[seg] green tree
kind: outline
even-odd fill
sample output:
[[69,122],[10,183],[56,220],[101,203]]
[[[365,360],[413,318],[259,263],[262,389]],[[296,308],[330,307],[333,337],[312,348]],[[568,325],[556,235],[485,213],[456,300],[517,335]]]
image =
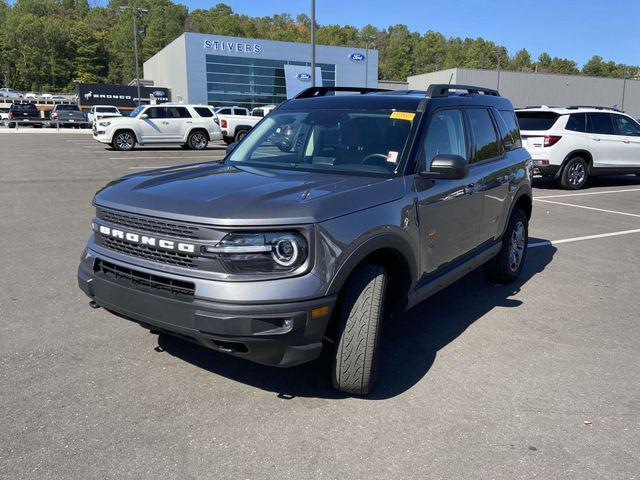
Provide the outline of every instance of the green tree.
[[526,71],[530,70],[532,66],[531,57],[529,53],[526,49],[522,49],[515,53],[512,61],[512,65],[515,70],[520,71]]

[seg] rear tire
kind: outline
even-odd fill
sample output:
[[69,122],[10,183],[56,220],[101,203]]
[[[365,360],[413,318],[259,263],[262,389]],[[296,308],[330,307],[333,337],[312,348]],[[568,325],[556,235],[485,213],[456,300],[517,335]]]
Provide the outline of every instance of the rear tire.
[[375,384],[376,368],[381,332],[387,277],[385,270],[380,265],[370,264],[363,264],[349,279],[346,290],[342,294],[338,311],[335,351],[332,368],[332,383],[337,390],[351,394],[362,395],[369,393]]
[[248,130],[238,130],[235,135],[235,137],[234,141],[237,142],[241,141],[247,134],[248,132]]
[[576,190],[581,188],[586,184],[588,176],[588,164],[582,157],[575,157],[566,162],[559,180],[560,186],[566,189]]
[[512,213],[506,230],[502,239],[502,246],[498,254],[485,265],[485,270],[489,278],[494,282],[504,284],[512,282],[516,280],[523,268],[526,256],[528,243],[528,219],[524,211],[520,208],[516,207]]
[[112,142],[112,147],[119,151],[131,151],[135,147],[136,141],[135,136],[132,131],[128,130],[123,130],[115,132]]
[[190,133],[188,137],[187,144],[190,149],[197,150],[203,150],[207,148],[208,142],[208,137],[206,133],[200,130],[195,131]]

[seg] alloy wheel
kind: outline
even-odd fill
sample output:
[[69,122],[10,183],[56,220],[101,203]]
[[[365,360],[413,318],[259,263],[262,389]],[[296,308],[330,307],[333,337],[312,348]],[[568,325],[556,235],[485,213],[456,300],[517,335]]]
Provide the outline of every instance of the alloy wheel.
[[568,174],[568,179],[569,183],[573,186],[579,186],[585,181],[586,177],[586,171],[584,166],[581,162],[577,162],[569,167]]
[[523,222],[519,221],[514,226],[511,236],[509,254],[509,267],[513,272],[517,271],[521,264],[525,249],[526,242],[525,233],[525,228]]

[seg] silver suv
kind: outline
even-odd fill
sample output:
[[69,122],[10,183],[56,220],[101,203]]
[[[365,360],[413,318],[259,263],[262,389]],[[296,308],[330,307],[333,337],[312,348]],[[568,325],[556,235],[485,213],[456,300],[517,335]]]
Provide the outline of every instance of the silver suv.
[[[331,376],[337,390],[364,395],[373,388],[383,320],[393,318],[483,264],[494,282],[512,282],[521,272],[527,251],[528,225],[532,207],[531,184],[532,162],[521,142],[512,104],[493,90],[457,85],[433,85],[426,91],[387,92],[369,89],[314,87],[270,112],[240,143],[231,145],[223,163],[203,163],[134,174],[112,182],[96,194],[93,233],[82,256],[77,279],[94,307],[101,307],[154,331],[172,334],[216,350],[269,365],[293,366],[316,358],[324,347],[332,350]],[[277,141],[284,129],[296,131],[296,142],[284,152]]]

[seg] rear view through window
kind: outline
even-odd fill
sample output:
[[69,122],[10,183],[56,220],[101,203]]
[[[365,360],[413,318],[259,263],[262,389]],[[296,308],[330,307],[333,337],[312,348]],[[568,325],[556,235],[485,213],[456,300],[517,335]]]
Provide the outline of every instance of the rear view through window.
[[521,111],[516,113],[521,130],[528,131],[545,131],[550,129],[554,124],[559,116],[557,113],[549,112],[525,112]]

